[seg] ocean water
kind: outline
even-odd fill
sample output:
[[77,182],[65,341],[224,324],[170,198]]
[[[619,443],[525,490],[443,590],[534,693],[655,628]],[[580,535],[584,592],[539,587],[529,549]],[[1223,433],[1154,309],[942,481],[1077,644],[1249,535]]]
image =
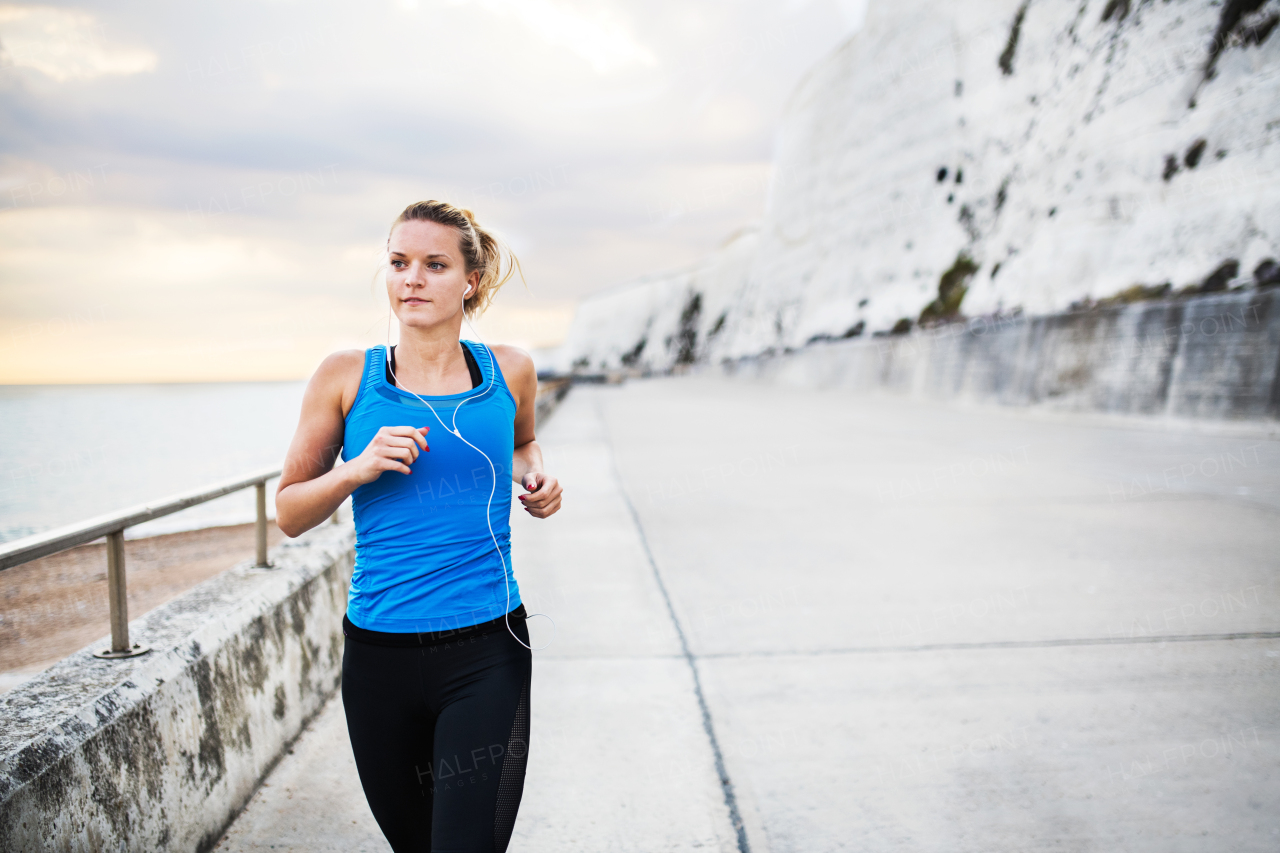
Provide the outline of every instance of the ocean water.
[[[281,462],[299,417],[304,382],[65,386],[0,386],[0,542],[10,540],[199,487]],[[250,489],[129,529],[129,538],[254,520],[254,493]],[[274,480],[268,487],[269,513],[273,515]]]

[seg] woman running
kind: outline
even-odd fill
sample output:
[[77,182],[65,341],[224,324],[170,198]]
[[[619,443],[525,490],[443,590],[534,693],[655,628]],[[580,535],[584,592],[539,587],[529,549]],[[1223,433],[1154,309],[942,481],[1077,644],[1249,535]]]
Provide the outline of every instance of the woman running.
[[[524,610],[511,568],[509,514],[513,479],[528,491],[519,496],[527,513],[545,519],[561,507],[561,487],[546,471],[534,433],[536,374],[530,356],[517,348],[459,341],[463,317],[481,314],[516,266],[515,258],[466,211],[436,200],[408,206],[392,225],[387,246],[387,292],[400,329],[399,346],[333,353],[310,379],[277,494],[277,525],[294,537],[328,519],[350,494],[356,529],[356,557],[343,630],[342,696],[358,774],[372,813],[395,852],[503,853],[508,845],[521,797],[528,751],[531,654]],[[333,467],[339,450],[345,464]]]

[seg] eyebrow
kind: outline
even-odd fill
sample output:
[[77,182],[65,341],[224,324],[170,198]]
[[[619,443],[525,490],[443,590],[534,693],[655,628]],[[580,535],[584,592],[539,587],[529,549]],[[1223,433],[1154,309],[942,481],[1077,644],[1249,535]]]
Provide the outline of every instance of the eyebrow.
[[[426,256],[428,258],[449,258],[449,255],[442,253],[434,253]],[[407,254],[397,251],[392,251],[390,255],[394,256],[407,257]]]

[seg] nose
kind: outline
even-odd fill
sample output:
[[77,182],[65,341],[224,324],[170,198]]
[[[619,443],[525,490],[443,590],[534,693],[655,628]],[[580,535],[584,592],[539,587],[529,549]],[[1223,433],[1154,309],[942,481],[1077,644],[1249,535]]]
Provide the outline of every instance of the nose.
[[425,278],[421,266],[416,263],[411,263],[406,271],[405,278],[405,283],[413,287],[421,287],[425,286]]

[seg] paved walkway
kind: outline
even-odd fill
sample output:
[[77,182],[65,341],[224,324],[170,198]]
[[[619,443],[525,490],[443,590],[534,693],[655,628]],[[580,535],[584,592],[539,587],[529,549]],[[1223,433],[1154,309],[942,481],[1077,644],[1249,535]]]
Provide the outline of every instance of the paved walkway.
[[[820,853],[824,851],[1275,851],[1280,836],[1280,440],[1234,428],[1172,429],[1141,422],[926,404],[689,377],[574,390],[543,433],[549,463],[567,486],[566,510],[551,522],[515,517],[516,566],[529,609],[553,614],[558,626],[553,646],[535,655],[533,743],[528,784],[511,851]],[[363,802],[336,699],[273,774],[218,850],[388,850]]]

